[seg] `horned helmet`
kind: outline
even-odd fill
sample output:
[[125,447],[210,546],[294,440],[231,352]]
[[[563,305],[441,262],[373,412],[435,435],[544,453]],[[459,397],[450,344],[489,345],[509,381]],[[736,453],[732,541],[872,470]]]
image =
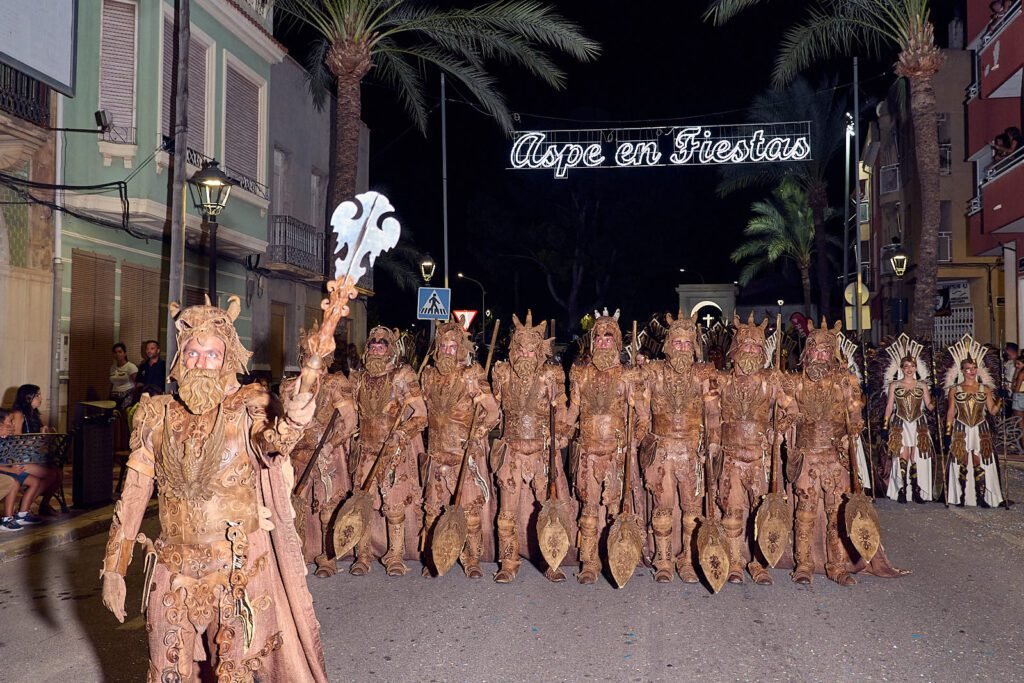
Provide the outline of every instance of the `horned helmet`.
[[620,309],[616,309],[613,314],[610,315],[606,306],[602,311],[594,310],[594,316],[595,320],[590,332],[591,340],[591,353],[595,348],[595,341],[597,338],[610,335],[614,337],[616,350],[620,352],[623,346],[622,333],[619,326]]
[[525,322],[520,321],[516,314],[512,314],[513,330],[509,351],[509,361],[517,374],[528,375],[547,359],[554,355],[554,339],[546,336],[547,322],[542,320],[539,325],[533,326],[532,311],[528,309]]
[[206,301],[205,305],[192,306],[184,309],[176,302],[169,303],[169,310],[175,321],[177,345],[178,350],[173,360],[169,375],[170,379],[180,381],[184,376],[185,362],[181,352],[192,339],[214,337],[221,340],[225,345],[224,360],[221,369],[221,382],[224,387],[237,385],[236,374],[247,374],[246,368],[252,354],[243,347],[234,324],[241,310],[240,297],[232,295],[228,299],[228,306],[226,310],[211,304],[209,297],[204,294]]
[[674,318],[671,314],[666,314],[667,329],[663,343],[663,351],[666,356],[671,359],[677,354],[673,342],[680,339],[684,344],[688,341],[691,345],[690,350],[691,357],[686,360],[691,362],[696,358],[699,340],[696,322],[696,312],[691,316],[687,316],[680,310]]
[[472,363],[475,346],[470,340],[467,332],[463,327],[461,323],[455,320],[450,320],[438,325],[435,332],[435,339],[433,351],[433,356],[435,364],[446,355],[441,350],[446,343],[453,341],[457,344],[457,350],[455,356],[456,363],[467,367]]
[[[366,344],[362,358],[363,363],[372,376],[376,376],[399,364],[399,342],[400,334],[399,330],[381,326],[376,326],[369,331]],[[377,345],[382,344],[387,347],[387,355],[380,356],[370,353],[371,345]]]
[[836,367],[838,359],[838,341],[837,334],[842,330],[842,322],[837,320],[834,325],[830,328],[824,316],[819,327],[815,327],[813,320],[808,320],[807,326],[808,332],[804,348],[801,354],[800,358],[805,374],[812,379],[817,379]]
[[[751,312],[746,323],[742,322],[738,315],[733,314],[733,323],[735,331],[727,356],[733,363],[741,368],[745,373],[750,374],[764,367],[767,359],[766,340],[766,330],[768,322],[767,317],[759,324],[754,323],[754,314]],[[751,351],[756,347],[757,351]]]

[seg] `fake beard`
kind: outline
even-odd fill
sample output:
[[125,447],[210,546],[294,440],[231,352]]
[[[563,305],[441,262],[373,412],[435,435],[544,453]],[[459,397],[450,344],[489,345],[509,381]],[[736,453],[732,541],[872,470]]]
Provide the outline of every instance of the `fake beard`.
[[764,367],[764,359],[761,353],[757,352],[746,353],[738,351],[734,357],[734,363],[740,370],[744,374],[748,375],[753,374]]
[[595,349],[593,352],[593,363],[599,370],[604,371],[620,364],[618,349]]
[[682,352],[676,352],[674,348],[670,350],[666,349],[665,353],[669,364],[676,372],[685,373],[691,368],[694,361],[691,354]]
[[539,359],[536,357],[517,357],[511,360],[514,372],[521,378],[528,378],[533,376],[536,372],[539,366]]
[[191,413],[201,415],[216,407],[224,400],[226,392],[222,384],[219,370],[199,369],[184,370],[184,376],[178,384],[178,395]]
[[390,364],[390,358],[386,356],[367,355],[364,362],[366,369],[371,376],[376,377],[380,376],[386,373]]
[[442,354],[435,358],[435,365],[439,372],[444,375],[450,374],[456,370],[458,364],[456,358],[453,356]]
[[805,375],[812,381],[818,381],[825,377],[830,372],[830,363],[826,362],[813,362],[805,364]]

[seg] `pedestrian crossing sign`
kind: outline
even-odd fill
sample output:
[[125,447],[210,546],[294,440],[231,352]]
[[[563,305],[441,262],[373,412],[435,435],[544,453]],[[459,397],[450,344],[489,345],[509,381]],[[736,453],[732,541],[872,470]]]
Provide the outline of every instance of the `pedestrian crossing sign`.
[[450,288],[419,287],[418,291],[417,320],[432,320],[447,321],[450,316],[450,308],[451,292]]

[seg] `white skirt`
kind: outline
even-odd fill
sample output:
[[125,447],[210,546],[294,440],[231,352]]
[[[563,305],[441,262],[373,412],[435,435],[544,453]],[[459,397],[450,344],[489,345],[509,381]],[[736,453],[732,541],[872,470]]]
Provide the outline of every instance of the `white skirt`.
[[[917,479],[922,498],[926,501],[932,501],[934,496],[933,483],[933,461],[931,457],[923,457],[918,449],[917,421],[912,422],[902,421],[902,449],[911,449],[911,455],[910,462],[917,462]],[[892,459],[892,463],[888,487],[886,494],[891,500],[897,500],[899,492],[905,485],[898,461],[899,454],[895,454]],[[909,463],[908,465],[908,480],[909,478]]]
[[[951,459],[947,479],[947,502],[951,505],[959,505],[963,497],[965,506],[976,506],[977,502],[974,484],[974,476],[975,472],[974,457],[980,454],[980,430],[977,426],[966,428],[967,472],[965,491],[961,489],[958,474],[958,466],[955,459]],[[985,489],[984,500],[989,506],[994,508],[1001,504],[1003,500],[998,475],[998,469],[995,458],[988,464],[981,464],[985,479]]]

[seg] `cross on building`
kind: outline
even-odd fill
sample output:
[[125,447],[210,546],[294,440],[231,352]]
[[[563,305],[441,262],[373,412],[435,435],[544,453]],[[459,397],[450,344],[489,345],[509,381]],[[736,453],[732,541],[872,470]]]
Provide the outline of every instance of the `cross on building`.
[[707,328],[710,328],[715,319],[716,318],[709,313],[708,313],[701,319],[704,321]]

